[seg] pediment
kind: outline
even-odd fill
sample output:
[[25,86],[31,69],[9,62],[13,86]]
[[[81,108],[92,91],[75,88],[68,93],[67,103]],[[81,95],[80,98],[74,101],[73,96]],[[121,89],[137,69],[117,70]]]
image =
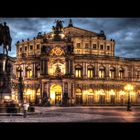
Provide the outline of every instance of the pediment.
[[[83,29],[76,27],[65,27],[64,30],[64,34],[66,35],[70,34],[72,38],[73,37],[78,37],[85,36],[83,37],[89,36],[94,37],[98,36],[98,33],[93,32]],[[47,34],[47,36],[51,36],[52,32],[51,32]]]

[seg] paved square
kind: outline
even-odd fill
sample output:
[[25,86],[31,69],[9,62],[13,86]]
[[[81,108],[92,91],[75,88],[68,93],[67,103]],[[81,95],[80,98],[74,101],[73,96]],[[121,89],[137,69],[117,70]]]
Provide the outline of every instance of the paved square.
[[28,115],[27,118],[23,118],[23,116],[0,116],[0,122],[26,122],[30,123],[36,122],[40,123],[47,122],[88,122],[130,122],[140,122],[140,107],[132,107],[132,111],[126,111],[126,107],[36,107],[35,110],[36,110],[35,113],[31,114]]

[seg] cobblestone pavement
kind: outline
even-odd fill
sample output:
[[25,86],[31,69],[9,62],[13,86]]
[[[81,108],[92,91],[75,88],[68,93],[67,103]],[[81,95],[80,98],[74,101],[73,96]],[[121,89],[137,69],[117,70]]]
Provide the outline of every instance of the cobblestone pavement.
[[37,107],[35,108],[36,112],[28,115],[27,116],[26,118],[23,118],[23,116],[0,116],[0,122],[4,123],[5,122],[26,122],[30,123],[35,122],[41,123],[46,122],[140,122],[140,107],[134,107],[133,106],[132,111],[126,111],[126,107]]

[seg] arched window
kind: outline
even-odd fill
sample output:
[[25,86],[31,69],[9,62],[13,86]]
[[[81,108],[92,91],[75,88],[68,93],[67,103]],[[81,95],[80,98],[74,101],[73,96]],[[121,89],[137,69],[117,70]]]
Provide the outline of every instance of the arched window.
[[20,66],[16,68],[16,77],[19,78],[20,76],[21,71],[22,73],[22,68]]
[[75,75],[77,78],[81,78],[82,76],[82,66],[78,65],[75,67]]
[[76,103],[77,105],[81,105],[83,101],[82,100],[82,90],[79,88],[77,88],[76,91],[76,96],[75,100],[76,98]]
[[32,70],[30,66],[27,66],[25,69],[25,73],[27,78],[31,78],[32,76]]
[[40,76],[40,65],[37,65],[36,68],[36,77],[39,78]]
[[99,68],[99,78],[105,78],[105,66],[104,68],[103,66]]
[[137,73],[137,79],[140,79],[140,70],[138,70]]
[[94,76],[94,70],[93,66],[88,66],[87,74],[88,78],[93,78]]
[[119,77],[120,79],[124,78],[124,70],[125,69],[121,68],[119,70]]
[[109,76],[112,80],[113,79],[115,78],[115,68],[114,67],[110,67]]

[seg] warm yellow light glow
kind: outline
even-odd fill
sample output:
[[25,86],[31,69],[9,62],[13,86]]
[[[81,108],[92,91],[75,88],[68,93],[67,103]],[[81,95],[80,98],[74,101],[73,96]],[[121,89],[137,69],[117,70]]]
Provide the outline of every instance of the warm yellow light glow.
[[26,95],[32,95],[33,91],[34,90],[28,89],[26,93]]
[[64,34],[60,34],[62,39],[66,36]]
[[90,70],[88,70],[88,78],[90,78]]
[[119,93],[121,95],[125,95],[125,92],[121,90]]
[[25,100],[28,101],[34,101],[35,99],[35,90],[29,89],[25,89],[24,92]]
[[101,71],[99,71],[99,78],[101,78]]
[[28,72],[27,70],[27,78],[31,78],[33,73],[32,72],[30,69]]
[[99,95],[105,95],[105,93],[103,89],[100,89],[98,92]]
[[40,93],[40,92],[38,92],[37,94],[39,97]]
[[93,76],[93,70],[88,70],[88,78],[92,78]]
[[56,93],[57,93],[61,94],[61,98],[62,98],[62,87],[59,85],[52,85],[50,89],[50,93],[51,103],[53,106],[55,103],[55,99]]
[[76,70],[76,77],[80,77],[78,75],[78,70]]
[[111,71],[109,73],[109,77],[112,78]]
[[109,93],[111,95],[115,95],[115,94],[114,90],[110,90]]
[[88,95],[89,92],[86,90],[84,90],[83,93],[84,95]]
[[6,100],[10,100],[12,98],[9,96],[4,96],[5,101]]
[[51,75],[55,75],[56,69],[59,65],[60,71],[61,69],[61,74],[64,75],[65,73],[65,62],[64,64],[57,62],[59,63],[51,64],[50,62],[49,67],[49,74]]
[[50,95],[51,101],[55,101],[55,92],[52,91]]
[[99,78],[104,78],[105,75],[104,70],[99,70]]
[[136,95],[136,94],[133,90],[132,92],[131,90],[130,95]]
[[123,88],[127,91],[133,91],[134,89],[133,85],[129,84],[128,84]]
[[78,88],[77,90],[76,88],[76,93],[81,93],[82,92],[80,88]]

